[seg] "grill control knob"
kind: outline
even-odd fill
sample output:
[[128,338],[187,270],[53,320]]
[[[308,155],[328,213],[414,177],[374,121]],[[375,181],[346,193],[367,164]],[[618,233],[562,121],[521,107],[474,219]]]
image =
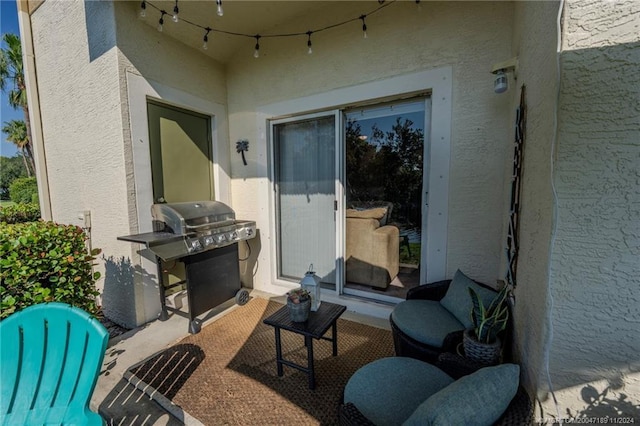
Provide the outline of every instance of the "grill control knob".
[[195,239],[189,241],[189,251],[192,252],[199,251],[203,249],[202,244],[199,240]]

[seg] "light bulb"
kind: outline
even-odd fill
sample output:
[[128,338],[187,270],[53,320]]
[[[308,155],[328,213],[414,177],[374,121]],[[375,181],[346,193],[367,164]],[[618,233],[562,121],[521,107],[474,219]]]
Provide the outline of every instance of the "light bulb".
[[365,20],[366,19],[366,15],[361,15],[359,19],[363,20],[362,21],[362,24],[363,38],[366,39],[368,38],[367,33],[367,26]]
[[311,46],[308,47],[308,52],[307,52],[309,55],[313,53]]
[[204,41],[202,46],[203,50],[207,50],[208,49],[208,45],[207,41]]
[[173,13],[172,18],[173,22],[177,23],[179,20],[179,14],[178,1],[176,0],[176,3],[173,9]]
[[254,58],[259,58],[260,54],[259,51],[260,47],[259,42],[261,36],[260,35],[256,35],[255,37],[256,41],[255,47],[254,54],[253,53]]
[[203,39],[203,43],[202,48],[205,50],[209,49],[208,48],[208,36],[206,33]]
[[163,25],[159,23],[157,27],[157,31],[159,32],[163,32]]
[[143,19],[146,17],[146,1],[142,1],[140,7],[139,17]]
[[224,13],[222,7],[222,0],[216,0],[217,8],[217,15],[219,16],[223,16]]

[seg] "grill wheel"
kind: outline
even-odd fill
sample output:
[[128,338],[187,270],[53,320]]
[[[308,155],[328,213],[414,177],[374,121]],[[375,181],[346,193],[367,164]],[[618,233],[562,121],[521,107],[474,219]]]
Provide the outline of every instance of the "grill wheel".
[[241,306],[247,304],[250,299],[249,292],[248,290],[243,288],[238,291],[235,296],[235,303]]

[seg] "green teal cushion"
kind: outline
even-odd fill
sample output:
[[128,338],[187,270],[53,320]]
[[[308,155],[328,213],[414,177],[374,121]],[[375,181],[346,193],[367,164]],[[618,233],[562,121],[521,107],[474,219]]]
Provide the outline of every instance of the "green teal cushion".
[[514,364],[502,364],[497,366],[483,368],[470,375],[461,378],[430,397],[418,407],[402,426],[440,426],[451,425],[486,426],[494,424],[506,410],[517,391],[519,383],[519,366]]
[[498,295],[495,291],[482,287],[459,270],[457,270],[452,281],[449,286],[447,292],[440,303],[443,306],[455,316],[459,322],[463,324],[465,328],[471,328],[473,324],[470,317],[470,313],[472,308],[472,303],[468,288],[471,287],[477,292],[485,307],[488,307],[493,300]]
[[392,311],[391,318],[398,328],[410,337],[419,342],[438,348],[442,347],[445,338],[449,333],[462,330],[465,328],[457,318],[437,301],[411,299],[398,304]]
[[412,358],[396,357],[378,359],[358,369],[349,380],[344,391],[344,402],[354,404],[369,420],[378,425],[401,425],[415,410],[418,406],[432,395],[453,383],[453,379],[435,366]]

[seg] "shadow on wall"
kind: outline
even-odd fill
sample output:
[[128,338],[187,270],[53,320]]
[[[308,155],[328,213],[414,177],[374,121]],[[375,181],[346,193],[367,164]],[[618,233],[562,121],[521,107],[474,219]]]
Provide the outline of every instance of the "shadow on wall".
[[254,289],[254,277],[258,268],[258,257],[261,251],[261,234],[259,229],[257,228],[255,238],[239,243],[239,256],[240,278],[242,287],[250,289]]
[[[554,180],[558,198],[557,227],[551,265],[553,279],[550,284],[553,300],[553,340],[550,350],[550,373],[556,389],[572,388],[589,389],[589,383],[605,379],[615,390],[632,384],[640,370],[640,330],[637,325],[640,321],[640,277],[638,266],[638,208],[629,199],[637,196],[637,172],[640,132],[637,115],[638,100],[640,95],[640,75],[636,72],[640,63],[640,41],[595,48],[568,50],[562,53],[562,78],[559,112],[558,138]],[[636,389],[629,396],[637,402],[640,398]],[[634,105],[636,113],[631,112],[628,105]],[[571,354],[571,363],[567,363],[567,354]]]
[[113,25],[113,5],[107,2],[97,2],[90,0],[85,0],[84,4],[85,10],[85,21],[87,32],[90,62],[97,59],[116,45],[116,40],[115,31]]
[[611,385],[607,386],[602,392],[598,392],[596,388],[589,384],[581,389],[581,398],[588,405],[579,412],[572,413],[570,409],[567,409],[567,416],[573,419],[588,419],[603,418],[616,419],[623,418],[640,419],[640,403],[631,399],[624,393],[613,391],[611,397],[608,397],[610,392],[617,388]]
[[137,324],[136,319],[136,300],[135,289],[136,275],[139,275],[138,282],[150,282],[156,278],[154,275],[150,274],[139,265],[133,265],[130,259],[120,258],[116,260],[113,256],[107,257],[103,256],[105,267],[104,285],[102,297],[102,308],[105,316],[115,323],[128,328],[135,328]]

